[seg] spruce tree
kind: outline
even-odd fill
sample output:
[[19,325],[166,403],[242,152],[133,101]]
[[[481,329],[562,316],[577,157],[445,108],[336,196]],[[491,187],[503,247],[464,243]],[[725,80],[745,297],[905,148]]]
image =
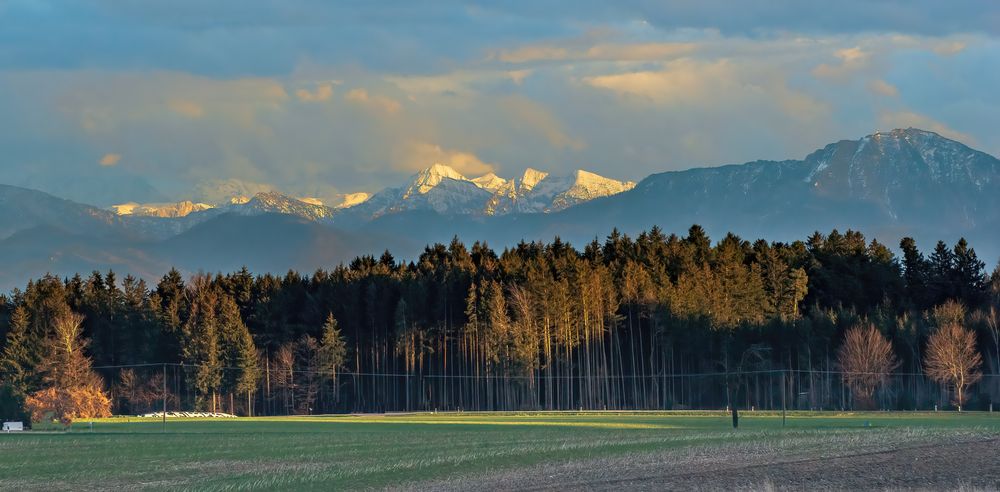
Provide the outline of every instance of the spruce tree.
[[183,338],[182,351],[184,362],[193,366],[189,373],[190,382],[196,391],[196,407],[217,411],[217,395],[222,382],[222,371],[223,355],[220,351],[218,322],[215,310],[216,294],[204,276],[196,281],[196,290],[190,306],[190,311],[183,329]]
[[218,311],[218,323],[224,369],[223,374],[223,387],[225,391],[247,398],[247,414],[251,411],[249,402],[252,394],[256,388],[257,382],[260,378],[260,371],[258,361],[258,354],[251,335],[241,318],[238,306],[232,297],[222,294],[220,299]]
[[36,368],[40,361],[35,352],[29,349],[32,344],[40,344],[41,340],[31,340],[29,331],[30,321],[27,310],[22,306],[17,306],[11,315],[10,324],[0,362],[0,381],[11,386],[18,393],[23,395],[32,390],[37,382]]
[[954,278],[954,268],[955,260],[953,252],[948,248],[944,241],[938,241],[930,258],[929,273],[929,293],[931,296],[931,304],[936,305],[955,297],[956,293]]
[[329,313],[322,329],[322,336],[320,342],[318,367],[321,372],[334,378],[335,380],[336,374],[345,363],[347,352],[345,340],[332,313]]
[[954,255],[954,276],[956,295],[969,306],[977,306],[984,300],[985,288],[985,263],[978,258],[974,249],[969,246],[965,238],[960,238],[953,251]]
[[317,355],[317,368],[322,379],[324,388],[328,388],[332,386],[335,399],[339,397],[337,374],[346,362],[347,350],[346,341],[343,336],[332,313],[329,313],[323,327]]
[[910,237],[904,237],[899,244],[903,254],[903,270],[905,289],[911,305],[919,310],[928,307],[927,288],[930,274],[928,262],[918,248],[914,239]]

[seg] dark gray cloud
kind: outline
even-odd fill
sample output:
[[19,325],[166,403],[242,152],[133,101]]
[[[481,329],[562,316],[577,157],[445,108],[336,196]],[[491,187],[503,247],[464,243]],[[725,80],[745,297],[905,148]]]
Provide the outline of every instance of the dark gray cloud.
[[710,29],[729,35],[764,37],[790,32],[808,35],[869,32],[938,35],[961,33],[1000,34],[1000,10],[995,2],[963,0],[945,2],[922,0],[807,2],[796,0],[725,1],[719,0],[642,1],[626,0],[615,2],[579,1],[557,2],[513,1],[485,5],[456,1],[414,2],[397,0],[376,2],[334,2],[318,0],[221,0],[208,2],[189,0],[6,0],[0,14],[0,68],[159,68],[225,76],[286,73],[304,58],[326,64],[354,64],[377,70],[432,71],[478,55],[489,47],[571,36],[583,30],[624,23],[647,22],[661,30]]

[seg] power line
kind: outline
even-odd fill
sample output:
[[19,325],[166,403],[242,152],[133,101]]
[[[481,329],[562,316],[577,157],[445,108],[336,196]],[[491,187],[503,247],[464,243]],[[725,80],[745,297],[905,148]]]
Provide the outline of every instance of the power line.
[[[926,376],[926,373],[912,372],[893,372],[889,373],[811,369],[778,369],[681,373],[642,374],[560,375],[515,375],[493,374],[487,375],[396,373],[353,371],[348,370],[338,371],[326,371],[295,369],[270,369],[270,373],[310,374],[314,375],[364,377],[382,377],[470,379],[566,379],[570,380],[581,379],[637,379],[719,377],[776,374],[810,374],[855,376],[910,377]],[[140,364],[129,364],[94,366],[93,369],[119,369],[168,366],[183,368],[192,368],[213,367],[205,364],[189,363],[142,363]],[[219,371],[238,371],[244,368],[229,366],[216,366]]]

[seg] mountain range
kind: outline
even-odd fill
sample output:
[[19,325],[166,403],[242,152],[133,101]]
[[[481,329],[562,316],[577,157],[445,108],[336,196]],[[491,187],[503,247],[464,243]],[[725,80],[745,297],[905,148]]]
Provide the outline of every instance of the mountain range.
[[133,202],[112,205],[111,210],[122,216],[168,217],[179,218],[198,212],[212,211],[202,215],[207,217],[229,212],[251,215],[265,211],[297,215],[314,220],[327,219],[337,215],[337,210],[353,208],[343,220],[357,219],[368,220],[389,213],[418,210],[431,210],[440,214],[497,215],[512,213],[532,213],[557,211],[582,202],[623,192],[635,186],[634,182],[618,181],[579,169],[569,176],[551,176],[547,173],[529,168],[518,178],[504,179],[491,172],[475,178],[468,178],[447,165],[435,164],[413,175],[403,186],[387,188],[373,195],[361,192],[343,195],[343,201],[331,207],[316,198],[287,196],[272,190],[260,191],[248,197],[238,192],[225,195],[216,204],[196,203],[188,200],[172,203],[141,204]]
[[577,244],[607,235],[614,227],[631,235],[656,225],[667,232],[682,233],[695,222],[717,237],[731,231],[749,239],[801,240],[813,232],[853,228],[893,246],[904,235],[914,236],[927,249],[939,238],[952,242],[965,235],[985,259],[993,260],[1000,251],[1000,159],[934,133],[911,128],[894,130],[829,144],[800,160],[764,161],[653,174],[636,184],[602,177],[582,170],[567,176],[553,176],[530,168],[508,180],[492,173],[470,179],[450,167],[435,163],[401,184],[370,195],[358,194],[333,207],[316,200],[267,191],[214,203],[189,202],[147,204],[125,203],[106,208],[82,204],[26,188],[0,185],[0,289],[8,290],[47,272],[63,275],[108,268],[154,280],[173,265],[186,272],[229,270],[245,265],[257,272],[309,271],[389,248],[398,258],[413,259],[427,243],[448,241],[455,235],[467,241],[482,240],[497,248],[526,240],[551,240],[554,235]]

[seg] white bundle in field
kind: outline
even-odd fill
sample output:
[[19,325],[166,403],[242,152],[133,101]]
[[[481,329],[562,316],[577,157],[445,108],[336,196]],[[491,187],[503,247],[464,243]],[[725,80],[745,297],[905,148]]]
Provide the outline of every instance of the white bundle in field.
[[[236,416],[232,414],[217,412],[172,411],[171,411],[166,412],[166,417],[171,418],[235,418]],[[140,415],[137,417],[144,418],[163,418],[163,412],[153,412]]]

